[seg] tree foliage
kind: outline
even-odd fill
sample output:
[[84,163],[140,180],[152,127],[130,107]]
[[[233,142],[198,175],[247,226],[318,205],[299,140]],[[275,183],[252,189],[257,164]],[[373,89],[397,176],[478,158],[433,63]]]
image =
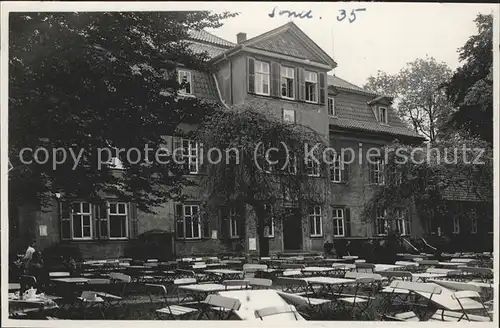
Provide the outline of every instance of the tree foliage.
[[490,143],[493,142],[493,33],[493,16],[479,14],[475,20],[478,30],[478,34],[470,37],[466,43],[459,51],[459,58],[463,65],[457,69],[446,86],[447,96],[456,109],[451,116],[447,124],[448,130],[463,130],[473,136],[477,136]]
[[451,107],[441,86],[445,82],[451,77],[451,69],[444,63],[440,63],[430,56],[423,59],[417,59],[409,63],[397,73],[392,75],[379,71],[376,76],[369,77],[367,83],[364,88],[378,94],[390,96],[395,98],[394,104],[398,113],[408,125],[431,141],[436,139],[439,133],[442,122],[446,122],[446,117],[450,113]]
[[[270,217],[287,218],[283,207],[284,203],[296,205],[304,211],[305,205],[310,203],[323,204],[327,201],[326,179],[309,177],[306,173],[306,164],[304,160],[308,151],[314,149],[314,155],[319,163],[324,163],[322,156],[327,145],[325,140],[313,130],[305,126],[285,122],[274,114],[272,109],[266,106],[258,106],[251,103],[234,108],[216,112],[205,120],[197,132],[199,140],[203,142],[204,149],[220,149],[225,155],[223,160],[209,165],[203,184],[208,192],[207,208],[216,213],[220,206],[248,206],[253,209],[257,219],[257,229],[259,236],[261,256],[267,240],[264,236],[264,228],[269,222]],[[324,177],[324,165],[318,164],[323,168],[322,177]],[[292,169],[296,163],[296,171]]]
[[[177,11],[173,12],[120,12],[10,13],[9,33],[9,158],[14,168],[11,172],[9,187],[11,201],[18,203],[44,201],[43,197],[62,190],[67,198],[80,197],[91,200],[99,199],[106,193],[137,203],[140,208],[146,211],[170,198],[180,197],[183,184],[189,183],[182,176],[181,166],[172,162],[160,163],[156,161],[143,165],[145,145],[154,150],[164,145],[164,136],[172,134],[180,122],[200,120],[202,116],[213,111],[216,106],[196,98],[179,97],[178,91],[185,86],[178,83],[175,67],[179,65],[203,72],[208,72],[207,54],[194,54],[185,40],[190,30],[220,27],[221,21],[235,14],[223,13]],[[35,150],[44,147],[51,157],[56,148],[73,149],[75,154],[85,150],[77,167],[73,169],[74,162],[67,152],[68,159],[54,170],[52,158],[45,164],[24,164],[20,162],[20,151],[24,148]],[[130,152],[130,162],[125,157],[126,153],[120,154],[125,170],[117,172],[107,167],[98,169],[98,148],[138,149],[142,154],[140,164],[130,163],[138,158],[137,152]],[[26,160],[32,159],[28,151]]]

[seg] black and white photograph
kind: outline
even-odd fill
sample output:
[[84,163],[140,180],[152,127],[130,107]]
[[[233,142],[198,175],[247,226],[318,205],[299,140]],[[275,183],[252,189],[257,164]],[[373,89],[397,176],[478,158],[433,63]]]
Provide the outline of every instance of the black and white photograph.
[[153,324],[153,320],[216,321],[271,321],[293,325],[295,321],[377,321],[414,323],[484,322],[491,328],[498,319],[498,166],[499,55],[499,3],[278,2],[11,2],[1,3],[1,271],[1,327],[65,326],[60,320],[92,320],[91,324]]

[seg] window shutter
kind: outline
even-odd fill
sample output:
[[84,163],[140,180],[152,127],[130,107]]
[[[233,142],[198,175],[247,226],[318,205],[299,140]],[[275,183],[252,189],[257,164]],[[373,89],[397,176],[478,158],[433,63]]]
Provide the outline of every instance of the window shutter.
[[369,182],[370,183],[374,183],[374,173],[375,173],[373,169],[373,164],[369,163],[367,163],[368,165]]
[[71,213],[70,204],[68,203],[62,202],[64,203],[60,203],[60,213],[61,223],[60,221],[61,227],[61,239],[71,239]]
[[302,68],[297,68],[297,77],[298,75],[297,82],[298,96],[298,100],[303,101],[305,100],[305,92],[304,69]]
[[109,238],[108,227],[108,204],[109,203],[105,202],[99,205],[99,238],[102,239],[107,239]]
[[250,57],[248,57],[247,62],[247,68],[248,76],[247,74],[248,80],[248,92],[250,93],[254,93],[255,91],[255,59]]
[[241,238],[243,238],[245,234],[245,217],[242,213],[242,211],[238,209],[237,215],[238,217],[238,227],[237,225],[238,232],[238,236]]
[[181,204],[175,204],[174,212],[176,224],[175,231],[176,229],[176,237],[180,239],[184,238],[184,224],[183,209],[183,205]]
[[270,91],[271,96],[275,97],[279,97],[280,95],[280,82],[281,68],[280,64],[276,62],[272,62],[271,65],[271,93]]
[[200,217],[201,217],[202,231],[202,238],[208,239],[211,237],[210,226],[210,219],[207,212],[205,210],[201,210]]
[[348,162],[350,160],[348,155],[346,153],[343,154],[342,163],[342,168],[341,166],[342,171],[342,175],[341,177],[343,182],[347,183],[349,180],[349,167],[350,165],[345,163]]
[[138,229],[137,210],[137,205],[133,203],[129,203],[129,218],[128,216],[129,224],[129,238],[132,239],[137,237],[138,233]]
[[327,87],[326,74],[324,73],[319,73],[319,103],[323,105],[325,104],[326,100],[326,91]]
[[344,208],[344,214],[345,220],[344,224],[345,232],[345,237],[350,237],[351,235],[351,228],[350,213],[350,209],[348,208]]
[[372,227],[373,230],[372,235],[376,235],[377,233],[377,223],[376,214],[376,210],[374,207],[372,210],[372,214],[371,214],[373,222]]
[[220,226],[219,231],[220,231],[219,238],[221,239],[225,239],[229,237],[229,223],[227,219],[227,208],[222,206],[219,210],[219,222]]
[[99,206],[97,205],[91,205],[92,217],[91,216],[92,224],[92,239],[98,239],[99,237],[99,222],[100,224],[99,217]]

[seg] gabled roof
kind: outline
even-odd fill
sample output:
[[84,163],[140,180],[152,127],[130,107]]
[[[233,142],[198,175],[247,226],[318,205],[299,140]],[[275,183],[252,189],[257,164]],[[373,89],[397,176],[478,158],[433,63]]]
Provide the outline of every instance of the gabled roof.
[[189,31],[190,38],[193,40],[218,46],[222,47],[229,48],[236,46],[236,44],[221,38],[204,30],[194,30],[190,32]]
[[359,92],[365,94],[372,96],[376,96],[376,94],[372,92],[366,90],[345,80],[334,75],[328,75],[328,85],[338,89],[342,89],[346,90]]

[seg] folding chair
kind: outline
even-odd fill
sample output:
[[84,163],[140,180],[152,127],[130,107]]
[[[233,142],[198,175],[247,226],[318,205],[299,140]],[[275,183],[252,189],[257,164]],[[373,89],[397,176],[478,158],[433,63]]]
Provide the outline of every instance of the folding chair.
[[[389,321],[393,317],[398,318],[398,316],[407,317],[408,310],[420,318],[426,316],[432,307],[432,297],[435,295],[440,295],[442,292],[442,288],[434,284],[412,282],[408,281],[394,280],[387,289],[391,289],[393,291],[388,292],[389,300],[388,304],[385,305],[382,311],[382,320],[388,319]],[[424,304],[418,301],[422,298],[415,292],[421,292],[428,293],[427,302]],[[416,321],[415,319],[411,319],[411,321]]]
[[378,290],[378,285],[373,277],[361,277],[356,279],[356,285],[354,295],[342,295],[337,299],[351,315],[353,319],[357,316],[357,312],[362,315],[368,320],[371,316],[368,310],[373,301],[377,288]]
[[[178,287],[184,285],[197,284],[197,280],[194,278],[181,278],[179,279],[175,279],[173,282],[173,289],[172,293],[177,294],[178,302],[179,303],[181,303],[185,301],[185,300],[189,295],[189,293],[185,293],[181,295],[180,291]],[[181,297],[182,296],[182,300]]]
[[[457,301],[461,308],[461,312],[451,311],[447,311],[443,309],[437,311],[431,318],[434,321],[438,320],[441,321],[460,321],[464,318],[466,321],[485,322],[493,321],[493,320],[489,313],[489,312],[481,298],[480,294],[476,291],[469,290],[454,292],[451,296],[451,298]],[[477,315],[469,313],[466,308],[465,303],[467,299],[475,299],[479,301],[483,308],[482,309],[486,315],[486,316]]]
[[181,319],[183,317],[198,312],[198,310],[188,307],[177,305],[171,304],[168,300],[167,288],[163,285],[155,284],[146,284],[147,289],[151,304],[154,305],[153,295],[156,293],[160,294],[162,296],[163,300],[161,307],[155,311],[158,317],[164,314],[167,318],[175,320],[177,318]]
[[[249,281],[245,280],[224,280],[223,282],[222,280],[222,285],[224,285],[227,291],[229,286],[236,287],[240,287],[240,289],[247,289],[249,286]],[[231,290],[236,289],[238,288],[231,288]]]
[[252,289],[267,289],[271,288],[272,284],[272,280],[271,279],[255,278],[249,278],[245,280],[247,280],[249,285]]
[[244,278],[254,278],[258,272],[261,272],[267,269],[268,268],[267,265],[261,264],[244,264],[243,267]]
[[383,271],[379,273],[382,277],[387,277],[389,283],[393,281],[394,280],[411,281],[412,280],[412,276],[411,272],[405,271]]
[[226,320],[230,319],[234,312],[240,309],[241,305],[240,301],[237,299],[222,296],[213,294],[208,296],[202,303],[202,310],[198,316],[198,320],[203,319],[203,317],[207,319],[211,319],[210,314],[213,314],[216,319],[214,320]]
[[[310,296],[306,293],[302,295],[278,291],[278,293],[287,303],[292,304],[298,308],[305,311],[309,314],[318,314],[318,320],[322,318],[324,319],[324,315],[326,311],[326,307],[331,304],[331,300],[324,299],[320,298],[315,298]],[[313,316],[308,315],[309,318]]]
[[359,262],[355,262],[356,272],[370,273],[374,273],[375,267],[375,265],[370,263]]
[[285,292],[299,295],[303,295],[307,293],[308,291],[308,284],[306,280],[300,279],[283,277],[279,277],[277,280],[277,284],[281,287],[282,291]]
[[418,264],[418,271],[422,272],[430,268],[432,268],[438,265],[439,265],[439,261],[435,260],[422,260],[416,261]]
[[280,314],[291,313],[293,314],[296,321],[299,321],[301,313],[298,312],[293,305],[289,305],[285,306],[276,306],[268,307],[261,309],[255,311],[254,313],[256,318],[258,318],[262,320],[266,317]]
[[191,270],[181,269],[176,269],[175,272],[175,277],[176,279],[189,278],[196,278],[196,274],[195,271]]
[[96,292],[90,291],[83,291],[80,297],[77,297],[77,299],[80,303],[80,313],[83,314],[83,319],[87,319],[86,313],[86,309],[90,310],[95,308],[99,310],[99,312],[103,319],[105,319],[104,308],[104,303],[105,303],[104,299],[98,296]]
[[110,283],[117,288],[117,296],[123,298],[127,289],[130,285],[132,281],[132,277],[128,275],[121,273],[110,273],[109,278],[110,276]]
[[464,266],[460,266],[458,269],[463,273],[462,277],[464,278],[477,279],[481,281],[482,282],[488,283],[492,283],[493,277],[493,270],[489,268],[473,267]]

